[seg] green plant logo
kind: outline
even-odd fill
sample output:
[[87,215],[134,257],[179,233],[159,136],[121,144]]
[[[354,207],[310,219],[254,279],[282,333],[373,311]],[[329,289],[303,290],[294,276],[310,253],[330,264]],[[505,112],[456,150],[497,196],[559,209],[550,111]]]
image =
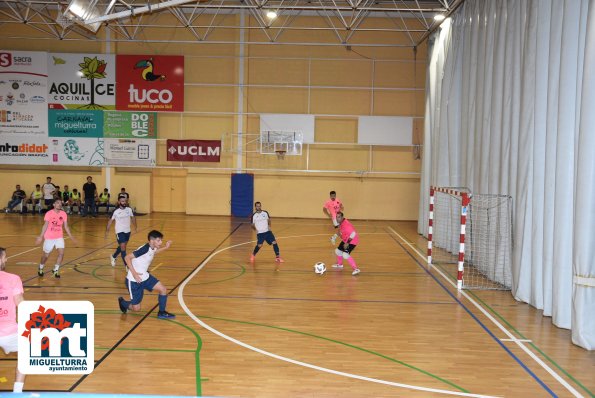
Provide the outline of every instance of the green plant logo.
[[92,58],[84,57],[84,63],[79,63],[80,71],[82,74],[81,78],[85,79],[90,80],[91,84],[91,90],[90,103],[79,107],[79,109],[103,109],[106,107],[96,104],[95,103],[95,79],[102,79],[106,78],[107,74],[105,72],[107,64],[104,60],[100,60],[96,57]]

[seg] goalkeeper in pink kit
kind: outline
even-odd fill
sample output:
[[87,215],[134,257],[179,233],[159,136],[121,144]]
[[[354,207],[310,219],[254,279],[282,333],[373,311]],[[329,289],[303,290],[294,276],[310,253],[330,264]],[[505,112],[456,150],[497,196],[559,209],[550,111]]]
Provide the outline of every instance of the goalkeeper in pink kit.
[[331,239],[331,243],[335,244],[338,237],[342,240],[341,241],[338,247],[335,251],[337,258],[337,263],[333,265],[333,268],[343,268],[343,260],[347,260],[347,261],[353,270],[352,275],[354,276],[359,274],[360,270],[357,266],[355,261],[351,255],[351,253],[359,242],[359,237],[350,221],[344,218],[343,212],[336,212],[336,220],[338,224],[339,233],[334,235]]

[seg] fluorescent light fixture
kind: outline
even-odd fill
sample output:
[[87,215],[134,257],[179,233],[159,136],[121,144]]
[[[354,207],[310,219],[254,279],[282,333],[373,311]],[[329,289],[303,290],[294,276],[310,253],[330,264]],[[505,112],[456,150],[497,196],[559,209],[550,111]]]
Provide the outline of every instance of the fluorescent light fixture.
[[434,20],[438,22],[439,22],[443,21],[446,17],[442,14],[437,14],[434,16]]
[[91,31],[95,33],[100,28],[101,24],[100,22],[90,24],[86,24],[85,21],[94,18],[96,18],[103,15],[103,12],[98,9],[98,0],[71,0],[68,6],[63,12],[63,16],[68,19]]
[[274,10],[270,10],[266,12],[266,17],[272,20],[273,19],[277,18],[277,12],[273,11]]

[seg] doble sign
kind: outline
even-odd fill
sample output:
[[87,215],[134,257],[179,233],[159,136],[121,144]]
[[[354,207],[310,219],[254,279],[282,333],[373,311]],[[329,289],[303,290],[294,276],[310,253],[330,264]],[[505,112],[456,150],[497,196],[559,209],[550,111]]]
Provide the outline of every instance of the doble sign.
[[220,162],[221,142],[220,140],[171,140],[167,139],[167,160],[172,161],[210,162]]

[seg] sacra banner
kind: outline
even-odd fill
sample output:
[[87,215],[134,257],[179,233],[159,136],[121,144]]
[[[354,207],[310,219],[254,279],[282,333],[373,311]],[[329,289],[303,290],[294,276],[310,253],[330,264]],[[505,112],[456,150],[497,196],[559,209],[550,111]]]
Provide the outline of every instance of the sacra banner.
[[32,52],[0,50],[0,134],[11,134],[42,135],[47,136],[47,77],[48,73],[47,66],[47,52]]

